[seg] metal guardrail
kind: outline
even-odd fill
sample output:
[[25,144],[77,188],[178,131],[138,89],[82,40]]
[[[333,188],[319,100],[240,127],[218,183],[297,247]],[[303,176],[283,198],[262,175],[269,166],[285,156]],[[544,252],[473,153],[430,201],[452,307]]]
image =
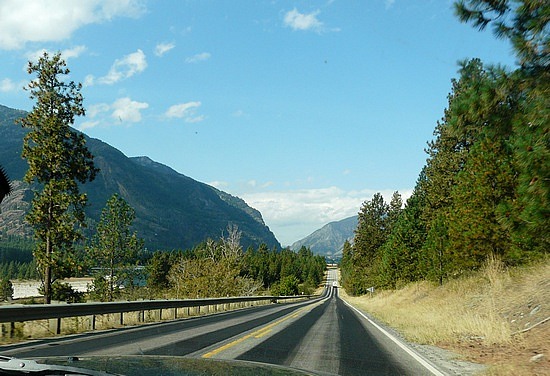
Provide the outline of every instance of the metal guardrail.
[[120,324],[123,325],[123,314],[129,312],[161,311],[159,316],[162,320],[162,310],[167,309],[174,309],[174,318],[177,318],[177,308],[196,308],[207,307],[223,305],[235,303],[270,302],[275,303],[280,300],[284,300],[306,298],[314,297],[316,295],[301,295],[297,296],[255,296],[175,300],[151,300],[123,302],[84,303],[39,305],[17,305],[0,307],[0,323],[11,323],[12,329],[15,322],[22,322],[38,320],[57,319],[56,331],[59,335],[61,326],[61,319],[65,318],[87,316],[92,316],[91,330],[95,330],[95,316],[109,314],[120,313]]

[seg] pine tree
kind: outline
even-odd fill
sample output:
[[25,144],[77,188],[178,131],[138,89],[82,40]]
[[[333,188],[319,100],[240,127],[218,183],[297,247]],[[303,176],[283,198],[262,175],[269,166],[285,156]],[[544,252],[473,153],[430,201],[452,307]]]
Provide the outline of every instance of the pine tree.
[[[399,214],[392,226],[387,240],[381,248],[381,261],[377,272],[379,275],[379,280],[381,287],[395,288],[398,283],[405,283],[415,281],[426,277],[426,270],[421,250],[426,238],[426,229],[424,221],[422,219],[422,211],[425,204],[424,192],[422,190],[422,184],[425,178],[425,174],[421,173],[413,193],[406,203],[405,208],[399,210]],[[397,205],[390,203],[390,207],[397,207]]]
[[172,257],[171,253],[162,251],[156,251],[153,255],[149,260],[147,264],[147,269],[148,275],[147,282],[147,286],[152,289],[163,289],[168,288],[169,283],[168,278],[168,274],[173,263]]
[[526,253],[525,257],[532,258],[539,257],[540,254],[549,253],[550,247],[550,183],[550,70],[533,75],[529,72],[519,72],[515,78],[523,94],[518,114],[514,120],[514,136],[512,140],[514,149],[515,164],[518,170],[517,199],[507,210],[503,210],[501,214],[507,218],[513,232],[514,243]]
[[460,0],[455,3],[455,13],[462,22],[469,22],[481,30],[491,24],[495,35],[500,38],[507,38],[512,42],[520,63],[524,67],[530,69],[544,70],[550,63],[549,53],[550,47],[550,35],[548,31],[548,23],[550,19],[550,2],[541,0]]
[[7,276],[5,276],[0,279],[0,301],[8,301],[12,299],[14,291],[13,286],[11,282]]
[[514,178],[511,161],[511,156],[506,154],[504,145],[497,139],[483,139],[471,151],[464,171],[459,174],[457,184],[452,193],[453,199],[453,207],[449,219],[449,247],[454,268],[459,269],[468,269],[480,267],[489,255],[494,254],[506,261],[510,261],[511,243],[510,233],[498,218],[499,207],[505,202],[514,200]]
[[130,227],[135,217],[135,212],[122,197],[115,193],[107,202],[102,212],[93,244],[89,250],[89,255],[99,269],[94,285],[94,294],[102,300],[113,301],[118,292],[118,285],[125,280],[131,278],[130,268],[135,261],[139,250],[143,248],[143,241],[137,237],[136,233],[131,231]]
[[396,190],[392,195],[392,197],[389,204],[387,222],[386,226],[387,228],[387,233],[390,234],[394,225],[395,225],[402,212],[403,208],[403,202],[401,194]]
[[358,215],[358,226],[355,232],[353,250],[350,261],[351,265],[350,275],[353,278],[355,286],[355,293],[365,293],[367,288],[376,283],[376,269],[380,259],[380,249],[385,242],[388,235],[388,220],[389,206],[384,201],[383,196],[379,193],[375,193],[372,199],[364,202]]
[[[445,275],[452,269],[460,270],[464,266],[471,267],[477,265],[477,260],[472,264],[465,254],[460,253],[468,247],[464,244],[458,244],[462,231],[466,231],[472,206],[469,202],[476,197],[470,197],[473,187],[466,184],[468,177],[479,172],[474,170],[475,164],[468,161],[471,151],[483,136],[489,126],[493,125],[491,132],[497,139],[510,134],[510,121],[504,122],[501,129],[496,126],[508,116],[510,111],[504,99],[502,107],[507,107],[504,115],[499,112],[501,104],[495,94],[499,92],[494,84],[493,72],[485,70],[479,58],[461,63],[460,80],[453,80],[453,87],[448,99],[448,107],[445,111],[445,117],[438,123],[434,134],[437,138],[429,144],[427,151],[429,156],[425,169],[425,179],[422,183],[425,194],[425,205],[421,213],[426,224],[427,236],[423,248],[424,258],[428,265],[429,275],[442,282]],[[449,229],[452,225],[455,235],[453,247],[449,243]],[[461,229],[457,220],[457,211],[461,211],[459,222],[464,225]],[[452,264],[450,256],[451,251],[457,264]],[[484,206],[480,205],[477,209],[482,210]],[[483,166],[489,169],[493,166]],[[458,183],[462,180],[462,185]]]
[[523,257],[537,257],[538,254],[547,253],[550,248],[550,178],[550,95],[550,35],[548,27],[550,10],[549,1],[529,0],[503,0],[499,1],[483,0],[462,0],[455,3],[455,12],[461,21],[470,23],[481,30],[491,25],[496,37],[508,39],[512,44],[521,67],[509,77],[508,86],[513,87],[521,93],[520,102],[513,121],[514,136],[511,138],[518,175],[517,182],[517,199],[507,207],[503,208],[500,213],[512,231],[512,236],[515,245],[525,253]]
[[[84,225],[84,208],[87,202],[86,195],[80,193],[78,184],[93,180],[97,171],[94,166],[93,157],[86,147],[84,136],[71,129],[75,116],[83,116],[85,112],[82,104],[81,85],[65,81],[62,77],[70,73],[59,53],[52,56],[45,52],[36,63],[29,62],[28,73],[38,75],[27,86],[31,99],[37,100],[31,112],[21,120],[22,126],[31,130],[24,138],[22,156],[28,161],[29,168],[24,178],[27,183],[36,183],[31,209],[27,216],[27,220],[34,230],[37,243],[34,253],[35,258],[43,278],[45,300],[48,305],[51,300],[51,284],[55,279],[70,276],[74,271],[76,264],[73,249],[74,242],[82,238],[79,228]],[[35,189],[40,186],[41,192]]]
[[463,91],[454,100],[450,107],[449,127],[451,132],[462,138],[469,138],[471,142],[464,159],[462,168],[455,177],[456,184],[451,191],[451,209],[449,213],[449,248],[452,255],[453,265],[456,269],[466,269],[479,267],[491,253],[497,254],[504,259],[509,255],[511,241],[510,234],[498,217],[499,207],[515,200],[515,169],[513,165],[512,150],[509,146],[509,140],[512,134],[512,121],[517,110],[518,95],[508,84],[508,74],[501,69],[492,67],[486,68],[476,64],[473,76],[469,71],[471,64],[464,64],[461,80],[464,84]]

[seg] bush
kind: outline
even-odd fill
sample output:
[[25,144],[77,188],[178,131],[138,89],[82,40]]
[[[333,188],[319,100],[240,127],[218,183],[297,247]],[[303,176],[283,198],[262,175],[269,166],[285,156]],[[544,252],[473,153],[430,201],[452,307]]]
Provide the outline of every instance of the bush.
[[272,295],[277,296],[289,296],[298,295],[298,289],[299,281],[294,275],[290,275],[282,278],[279,282],[275,283],[271,286],[271,291]]
[[[85,301],[84,297],[84,293],[74,290],[70,284],[56,281],[51,285],[51,292],[52,300],[63,301],[69,303],[81,303]],[[42,286],[39,290],[40,294],[44,294],[44,288]]]
[[0,282],[0,301],[10,301],[13,297],[14,289],[13,291],[13,286],[11,282],[8,277],[4,277]]

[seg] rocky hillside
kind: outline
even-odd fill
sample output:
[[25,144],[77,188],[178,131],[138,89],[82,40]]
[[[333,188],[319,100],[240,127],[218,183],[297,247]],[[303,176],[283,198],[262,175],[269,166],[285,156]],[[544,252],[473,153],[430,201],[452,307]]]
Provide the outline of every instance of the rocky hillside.
[[357,216],[353,216],[342,220],[329,223],[303,239],[296,242],[291,246],[291,249],[296,250],[300,249],[303,246],[309,247],[313,253],[336,259],[341,258],[343,245],[346,240],[351,241],[354,236],[354,231],[357,226]]
[[[94,181],[83,186],[83,191],[88,194],[89,204],[87,212],[93,226],[99,219],[100,213],[109,197],[114,193],[120,194],[136,211],[135,229],[145,241],[146,247],[152,250],[159,249],[184,249],[192,247],[209,238],[218,239],[227,228],[228,224],[236,224],[242,232],[242,242],[244,246],[266,244],[271,248],[281,246],[264,222],[260,213],[246,204],[242,199],[230,195],[206,184],[196,181],[146,157],[129,158],[113,147],[97,139],[87,138],[87,144],[94,157],[94,161],[100,172]],[[15,119],[25,116],[24,112],[0,106],[0,162],[14,184],[14,193],[1,203],[0,231],[7,233],[24,235],[30,233],[24,224],[23,217],[29,206],[32,195],[27,184],[21,182],[27,168],[26,161],[21,159],[22,139],[26,131],[14,124]]]

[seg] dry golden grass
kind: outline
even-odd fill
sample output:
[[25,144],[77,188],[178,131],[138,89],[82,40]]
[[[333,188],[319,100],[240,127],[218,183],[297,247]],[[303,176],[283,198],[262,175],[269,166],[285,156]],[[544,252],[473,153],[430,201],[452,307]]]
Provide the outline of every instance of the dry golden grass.
[[[441,286],[426,282],[412,283],[399,290],[377,292],[374,296],[350,297],[343,292],[341,296],[350,303],[368,312],[399,331],[409,340],[417,343],[435,345],[451,349],[464,355],[467,359],[490,365],[486,374],[495,375],[529,375],[550,374],[550,322],[544,322],[550,315],[550,262],[545,261],[533,266],[506,270],[497,259],[490,259],[482,270],[466,277],[450,281]],[[544,354],[543,358],[535,362],[530,361],[533,355]]]

